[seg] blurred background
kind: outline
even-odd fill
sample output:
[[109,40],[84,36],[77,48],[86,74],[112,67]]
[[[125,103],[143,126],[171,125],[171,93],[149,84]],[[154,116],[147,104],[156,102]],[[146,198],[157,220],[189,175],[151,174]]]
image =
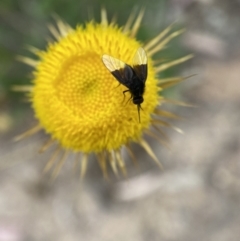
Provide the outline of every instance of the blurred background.
[[[0,5],[0,241],[51,240],[67,241],[84,240],[93,241],[97,240],[188,241],[231,241],[240,240],[240,133],[239,127],[240,117],[240,0],[168,0],[131,1],[61,0],[57,1],[17,0],[1,0]],[[112,177],[110,182],[105,181],[95,159],[91,160],[84,182],[80,182],[78,173],[73,172],[71,160],[66,163],[57,180],[52,182],[49,174],[42,174],[50,153],[38,154],[39,147],[45,139],[44,132],[17,143],[12,141],[15,136],[28,129],[36,123],[30,105],[24,101],[23,94],[11,91],[11,85],[30,84],[31,68],[17,61],[17,55],[31,56],[26,47],[30,45],[41,49],[45,49],[49,32],[47,25],[54,22],[53,14],[56,14],[74,27],[94,18],[99,22],[101,6],[106,8],[110,19],[116,15],[119,25],[123,25],[132,11],[138,11],[144,5],[146,12],[137,38],[144,41],[152,38],[177,19],[176,28],[186,28],[186,32],[179,38],[173,41],[161,56],[167,59],[179,57],[189,53],[194,53],[195,59],[162,73],[165,76],[197,74],[190,79],[164,93],[166,96],[190,103],[198,107],[193,108],[165,106],[186,119],[172,123],[185,131],[184,136],[171,130],[166,130],[171,141],[171,152],[152,139],[148,140],[164,166],[164,171],[158,170],[155,164],[141,148],[133,146],[138,155],[139,164],[137,168],[127,159],[128,179]]]

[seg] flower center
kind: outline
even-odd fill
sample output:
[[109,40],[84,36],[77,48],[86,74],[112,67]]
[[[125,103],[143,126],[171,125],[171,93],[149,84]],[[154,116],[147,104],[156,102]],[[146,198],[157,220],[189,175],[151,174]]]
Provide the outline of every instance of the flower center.
[[54,84],[56,89],[56,93],[60,101],[66,105],[73,113],[75,115],[82,118],[86,117],[90,119],[96,118],[96,113],[100,110],[105,108],[108,102],[107,97],[107,92],[112,86],[112,81],[105,82],[103,78],[107,77],[99,56],[94,53],[89,53],[79,56],[73,56],[68,59],[63,65],[59,74]]

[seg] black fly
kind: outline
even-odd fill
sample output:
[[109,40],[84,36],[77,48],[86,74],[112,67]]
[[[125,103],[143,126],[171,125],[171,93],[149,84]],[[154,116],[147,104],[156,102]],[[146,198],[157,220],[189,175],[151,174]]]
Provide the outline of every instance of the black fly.
[[127,93],[125,92],[130,92],[132,101],[133,101],[133,104],[137,105],[137,106],[139,121],[140,123],[140,114],[141,104],[144,101],[143,96],[145,88],[145,84],[147,77],[147,58],[146,53],[143,48],[139,48],[136,52],[134,56],[132,66],[129,65],[125,63],[120,60],[106,54],[102,56],[102,60],[104,64],[106,67],[117,80],[122,84],[128,88],[128,90],[123,91],[123,94]]

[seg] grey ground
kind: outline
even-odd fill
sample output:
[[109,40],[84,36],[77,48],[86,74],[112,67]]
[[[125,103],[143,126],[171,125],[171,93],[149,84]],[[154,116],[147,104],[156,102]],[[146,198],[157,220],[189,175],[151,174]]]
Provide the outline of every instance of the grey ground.
[[176,0],[171,2],[172,16],[183,16],[179,19],[187,26],[188,30],[182,42],[189,48],[189,52],[194,52],[196,57],[190,64],[186,64],[182,74],[197,73],[198,75],[182,84],[181,88],[185,100],[198,106],[194,108],[177,107],[175,112],[187,118],[182,122],[173,122],[185,131],[184,135],[168,131],[171,141],[171,152],[154,141],[149,139],[154,149],[166,169],[161,172],[142,150],[137,148],[139,159],[139,168],[135,168],[131,163],[127,163],[129,172],[128,178],[116,180],[113,176],[110,182],[104,181],[95,160],[91,160],[84,183],[80,182],[77,175],[72,172],[71,158],[66,164],[57,180],[52,183],[49,175],[42,173],[48,154],[35,154],[44,139],[43,133],[19,143],[12,143],[11,139],[20,129],[3,134],[0,140],[1,165],[0,174],[0,241],[39,241],[56,240],[61,241],[84,240],[93,241],[97,240],[152,241],[236,241],[240,240],[240,128],[240,49],[239,45],[240,27],[240,1],[232,1],[232,5],[224,1],[206,1]]

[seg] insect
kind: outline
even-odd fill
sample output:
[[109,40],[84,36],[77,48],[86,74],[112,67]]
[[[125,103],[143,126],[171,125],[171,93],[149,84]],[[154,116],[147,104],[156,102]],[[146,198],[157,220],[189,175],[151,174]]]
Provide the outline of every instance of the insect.
[[129,65],[120,60],[106,54],[102,56],[102,60],[105,66],[118,81],[123,85],[129,89],[123,91],[124,97],[126,92],[130,92],[131,96],[130,99],[132,99],[133,104],[137,105],[138,116],[139,118],[139,124],[140,122],[140,114],[141,104],[144,100],[143,96],[145,89],[145,84],[147,77],[148,68],[147,67],[147,57],[146,53],[144,49],[140,47],[136,52],[133,58],[132,66]]

